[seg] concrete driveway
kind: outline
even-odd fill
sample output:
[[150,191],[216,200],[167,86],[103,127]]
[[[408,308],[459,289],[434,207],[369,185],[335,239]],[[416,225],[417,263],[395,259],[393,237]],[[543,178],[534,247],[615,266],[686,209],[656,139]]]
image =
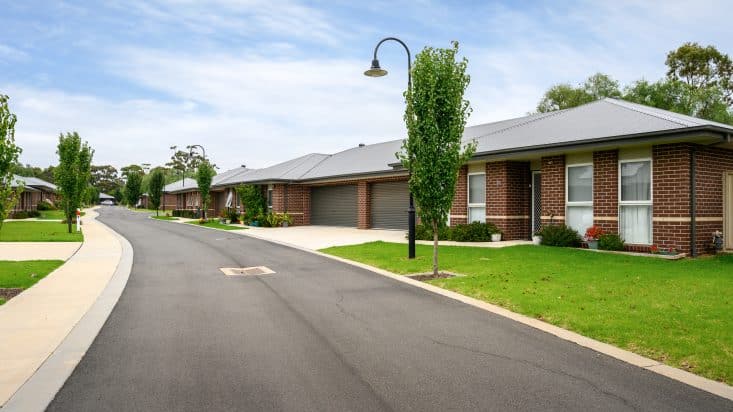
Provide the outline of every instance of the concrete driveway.
[[[395,243],[407,243],[406,231],[402,230],[359,229],[344,227],[322,226],[298,226],[283,228],[272,228],[252,227],[248,230],[238,231],[240,233],[262,239],[274,241],[308,249],[316,250],[334,246],[341,246],[359,244],[376,241],[381,241]],[[486,242],[463,242],[441,241],[440,245],[451,246],[464,246],[487,247],[491,248],[512,246],[522,244],[531,244],[531,241],[518,240],[519,241]],[[417,244],[433,245],[431,241],[417,241]]]

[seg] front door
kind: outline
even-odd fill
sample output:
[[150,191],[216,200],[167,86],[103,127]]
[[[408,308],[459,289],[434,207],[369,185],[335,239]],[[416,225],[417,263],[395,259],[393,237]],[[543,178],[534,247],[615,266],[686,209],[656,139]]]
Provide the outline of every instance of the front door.
[[533,234],[540,230],[541,226],[541,212],[542,208],[541,203],[541,172],[535,170],[532,174],[532,232]]
[[733,250],[733,172],[728,172],[725,177],[724,200],[724,233],[725,249]]

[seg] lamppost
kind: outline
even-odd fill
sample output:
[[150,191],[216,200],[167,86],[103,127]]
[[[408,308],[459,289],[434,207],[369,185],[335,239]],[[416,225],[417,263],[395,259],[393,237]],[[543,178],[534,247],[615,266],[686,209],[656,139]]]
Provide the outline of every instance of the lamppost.
[[190,157],[193,156],[193,149],[197,147],[200,148],[203,154],[203,159],[206,160],[206,153],[204,147],[200,145],[196,144],[192,145],[189,145],[185,148],[189,149],[189,155]]
[[[409,49],[403,41],[394,37],[386,37],[378,42],[374,50],[373,58],[370,69],[365,71],[364,74],[369,77],[381,77],[387,75],[387,71],[381,68],[377,55],[379,47],[385,42],[390,40],[397,42],[403,46],[407,54],[408,76],[408,91],[411,91],[412,87],[411,78],[411,54]],[[408,259],[415,259],[415,210],[412,192],[410,191],[409,196],[408,219]],[[411,171],[408,171],[410,175],[411,177]]]

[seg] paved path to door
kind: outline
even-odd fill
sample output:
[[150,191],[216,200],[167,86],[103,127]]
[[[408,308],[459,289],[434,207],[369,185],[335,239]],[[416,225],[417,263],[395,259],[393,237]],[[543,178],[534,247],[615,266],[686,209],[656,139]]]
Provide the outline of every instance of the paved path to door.
[[[116,208],[103,210],[101,219],[129,239],[135,251],[133,269],[123,295],[92,346],[50,406],[50,411],[144,410],[148,411],[293,410],[334,411],[357,410],[561,410],[565,411],[610,410],[731,410],[732,402],[568,342],[532,328],[430,292],[343,263],[295,249],[221,231],[148,219],[144,216]],[[225,277],[219,267],[245,267],[265,265],[277,273],[255,277]]]

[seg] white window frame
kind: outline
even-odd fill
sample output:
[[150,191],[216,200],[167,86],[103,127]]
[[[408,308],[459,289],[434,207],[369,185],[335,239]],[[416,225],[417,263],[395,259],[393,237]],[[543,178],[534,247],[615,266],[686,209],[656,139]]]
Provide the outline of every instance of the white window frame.
[[[582,163],[566,164],[565,169],[565,222],[567,226],[569,216],[568,209],[572,207],[592,207],[592,212],[593,222],[595,222],[594,197],[594,165],[591,161],[586,163]],[[572,202],[568,200],[569,190],[569,168],[578,167],[585,167],[590,166],[592,175],[591,180],[591,201],[574,201]],[[585,235],[585,233],[580,233],[581,237]]]
[[[486,220],[486,196],[488,187],[486,179],[486,172],[474,172],[467,174],[467,193],[466,191],[467,198],[466,223],[472,223],[470,220],[470,208],[484,208],[484,223]],[[480,175],[484,176],[484,180],[485,192],[483,197],[484,201],[483,203],[470,203],[470,183],[471,179],[470,176],[474,176],[476,175]]]
[[[618,212],[617,216],[619,217],[618,225],[619,235],[622,235],[620,223],[621,210],[623,206],[650,206],[649,220],[650,234],[649,243],[639,245],[652,245],[654,237],[653,212],[653,198],[654,186],[653,173],[654,167],[652,157],[645,157],[643,158],[627,159],[619,160],[618,165]],[[622,201],[622,177],[621,172],[623,163],[634,163],[637,162],[650,162],[650,200],[646,201]]]
[[274,199],[274,185],[272,184],[268,184],[266,196],[268,210],[272,210],[273,209]]

